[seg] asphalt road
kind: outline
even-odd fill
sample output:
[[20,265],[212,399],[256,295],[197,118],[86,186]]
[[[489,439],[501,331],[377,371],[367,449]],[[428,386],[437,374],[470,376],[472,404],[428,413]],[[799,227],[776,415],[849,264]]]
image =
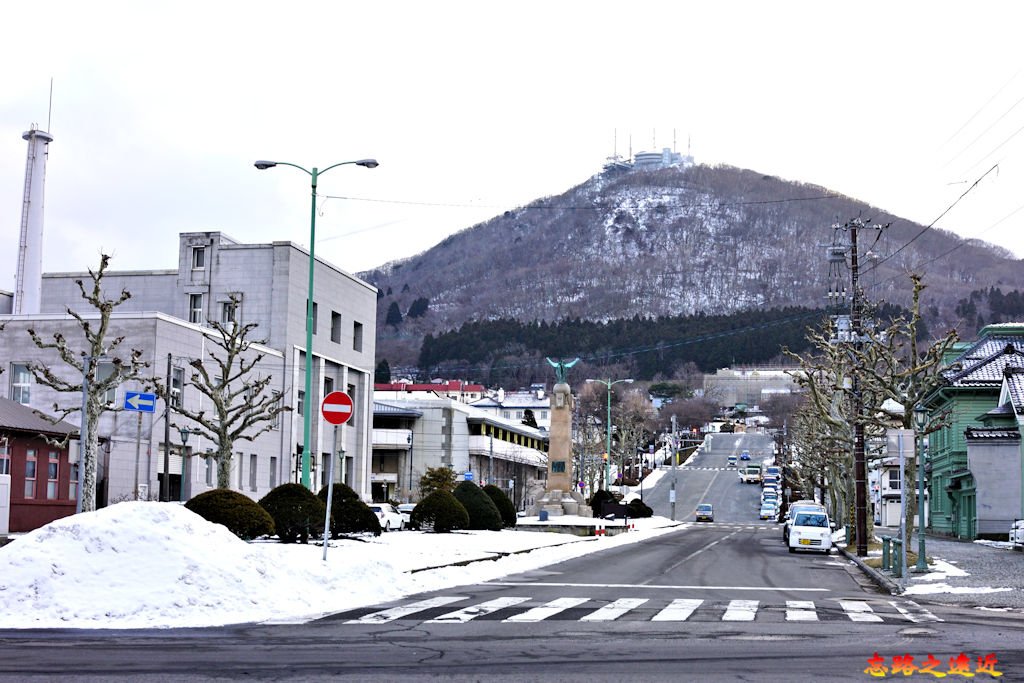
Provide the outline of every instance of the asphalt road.
[[[879,592],[852,563],[834,554],[789,554],[781,539],[781,527],[756,520],[757,487],[740,484],[734,471],[716,468],[725,451],[716,448],[678,472],[679,509],[687,521],[675,532],[496,581],[414,596],[297,625],[244,625],[226,628],[129,631],[0,631],[0,681],[167,681],[274,680],[418,681],[422,680],[495,681],[837,681],[870,679],[871,658],[890,670],[896,657],[910,656],[920,664],[931,654],[948,673],[951,660],[963,653],[974,673],[978,658],[992,655],[1003,680],[1024,680],[1024,619],[1015,614],[924,604]],[[692,508],[701,500],[716,505],[715,523],[692,523]],[[992,678],[979,671],[975,681]]]

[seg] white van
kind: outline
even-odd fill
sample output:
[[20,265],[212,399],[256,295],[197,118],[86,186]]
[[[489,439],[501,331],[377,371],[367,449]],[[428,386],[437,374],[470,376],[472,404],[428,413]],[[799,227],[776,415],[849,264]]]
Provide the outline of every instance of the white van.
[[789,530],[788,546],[791,553],[799,549],[804,550],[819,550],[829,555],[832,547],[832,534],[833,528],[826,512],[819,510],[808,510],[800,509],[793,514],[792,525]]

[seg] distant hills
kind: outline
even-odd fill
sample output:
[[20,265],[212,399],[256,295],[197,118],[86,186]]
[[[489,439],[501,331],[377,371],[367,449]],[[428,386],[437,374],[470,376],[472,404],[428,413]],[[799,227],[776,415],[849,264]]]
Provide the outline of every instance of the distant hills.
[[863,288],[869,298],[904,306],[910,304],[909,272],[924,273],[927,288],[924,294],[926,323],[937,331],[962,324],[961,336],[973,336],[977,320],[962,321],[963,304],[973,291],[994,287],[1013,290],[1024,280],[1024,264],[1002,248],[976,240],[966,241],[947,231],[921,226],[827,189],[732,167],[695,166],[654,170],[606,171],[556,197],[546,197],[450,236],[424,253],[359,274],[379,289],[377,355],[393,368],[417,364],[424,336],[458,328],[465,322],[506,319],[527,322],[574,320],[602,322],[666,316],[721,315],[741,311],[824,306],[831,282],[849,282],[849,271],[827,257],[830,244],[848,244],[849,236],[833,226],[859,216],[890,227],[879,234],[864,230],[860,237]]

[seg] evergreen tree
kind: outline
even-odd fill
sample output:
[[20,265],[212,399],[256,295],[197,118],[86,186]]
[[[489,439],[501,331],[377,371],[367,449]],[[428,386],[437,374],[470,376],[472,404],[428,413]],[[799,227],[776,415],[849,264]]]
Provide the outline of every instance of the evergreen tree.
[[382,359],[376,367],[374,375],[374,383],[385,384],[391,383],[391,373],[389,364],[387,359]]
[[396,327],[402,323],[402,316],[397,302],[392,301],[389,307],[386,315],[385,324]]

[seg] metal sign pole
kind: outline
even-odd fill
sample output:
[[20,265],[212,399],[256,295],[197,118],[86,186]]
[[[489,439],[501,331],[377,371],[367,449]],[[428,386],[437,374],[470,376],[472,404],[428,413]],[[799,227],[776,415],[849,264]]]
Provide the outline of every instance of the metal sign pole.
[[[328,485],[325,518],[325,524],[323,540],[323,554],[322,558],[325,562],[327,558],[328,541],[330,533],[330,521],[333,496],[334,476],[334,458],[330,456],[328,467]],[[337,437],[338,427],[335,426],[334,442],[337,443]]]

